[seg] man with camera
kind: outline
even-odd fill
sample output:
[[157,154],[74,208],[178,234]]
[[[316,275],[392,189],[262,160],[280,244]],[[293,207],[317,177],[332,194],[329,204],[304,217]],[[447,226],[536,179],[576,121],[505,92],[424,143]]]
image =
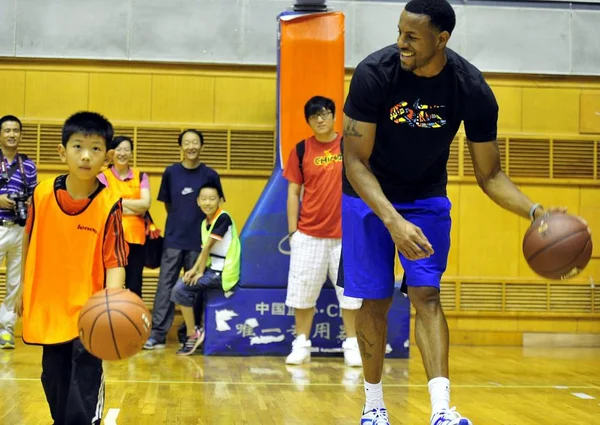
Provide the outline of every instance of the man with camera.
[[14,348],[14,328],[17,318],[15,310],[15,302],[19,289],[21,274],[21,254],[23,230],[27,216],[27,209],[30,197],[37,182],[37,171],[34,162],[25,155],[17,152],[21,137],[22,124],[16,116],[7,115],[0,118],[0,265],[6,257],[6,295],[3,302],[0,306],[0,349]]

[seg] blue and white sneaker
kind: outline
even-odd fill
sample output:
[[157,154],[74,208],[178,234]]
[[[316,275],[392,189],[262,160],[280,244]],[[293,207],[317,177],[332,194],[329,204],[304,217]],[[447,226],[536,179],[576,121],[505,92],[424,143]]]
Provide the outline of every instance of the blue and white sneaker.
[[363,412],[361,420],[360,425],[390,425],[390,424],[386,408],[376,408],[367,412]]
[[143,346],[143,349],[148,350],[160,349],[164,349],[166,346],[165,342],[161,342],[152,337],[150,337]]
[[436,413],[432,416],[430,424],[433,425],[473,425],[469,419],[464,418],[457,412],[455,406],[454,408],[441,410],[441,411]]

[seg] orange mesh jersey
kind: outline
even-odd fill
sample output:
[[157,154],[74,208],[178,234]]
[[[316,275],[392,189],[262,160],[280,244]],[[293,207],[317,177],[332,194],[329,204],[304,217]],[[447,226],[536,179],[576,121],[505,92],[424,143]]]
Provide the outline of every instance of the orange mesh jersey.
[[[122,181],[117,178],[110,168],[102,172],[108,182],[108,186],[113,193],[119,197],[125,199],[139,199],[141,190],[140,174],[138,170],[132,168],[133,178],[126,181]],[[146,239],[145,232],[145,223],[143,217],[136,215],[123,215],[122,219],[123,223],[123,228],[125,240],[130,243],[143,245]]]
[[125,267],[129,248],[124,240],[121,220],[122,208],[119,197],[102,185],[87,199],[73,200],[66,190],[66,176],[60,176],[55,179],[44,180],[35,188],[25,231],[30,239],[23,280],[23,341],[29,344],[56,344],[70,341],[78,337],[77,323],[80,310],[93,293],[105,288],[105,268]]

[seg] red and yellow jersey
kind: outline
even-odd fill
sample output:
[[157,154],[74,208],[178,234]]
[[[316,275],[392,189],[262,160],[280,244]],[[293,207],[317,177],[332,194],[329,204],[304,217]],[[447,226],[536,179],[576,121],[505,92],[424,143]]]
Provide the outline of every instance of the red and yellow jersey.
[[295,149],[290,152],[290,156],[283,174],[287,180],[304,186],[304,191],[298,225],[300,231],[311,236],[326,238],[341,238],[341,218],[342,170],[341,136],[339,134],[333,141],[325,143],[317,141],[314,136],[305,140],[305,149],[302,171],[300,171],[298,156]]

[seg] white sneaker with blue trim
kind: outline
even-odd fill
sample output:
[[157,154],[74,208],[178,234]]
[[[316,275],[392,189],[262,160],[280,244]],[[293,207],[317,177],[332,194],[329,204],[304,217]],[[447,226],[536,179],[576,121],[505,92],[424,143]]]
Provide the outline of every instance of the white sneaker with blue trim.
[[376,408],[367,412],[363,412],[361,420],[360,425],[390,425],[390,424],[386,408]]
[[464,418],[457,412],[455,407],[449,409],[445,409],[438,412],[433,415],[430,422],[431,425],[473,425],[469,419]]

